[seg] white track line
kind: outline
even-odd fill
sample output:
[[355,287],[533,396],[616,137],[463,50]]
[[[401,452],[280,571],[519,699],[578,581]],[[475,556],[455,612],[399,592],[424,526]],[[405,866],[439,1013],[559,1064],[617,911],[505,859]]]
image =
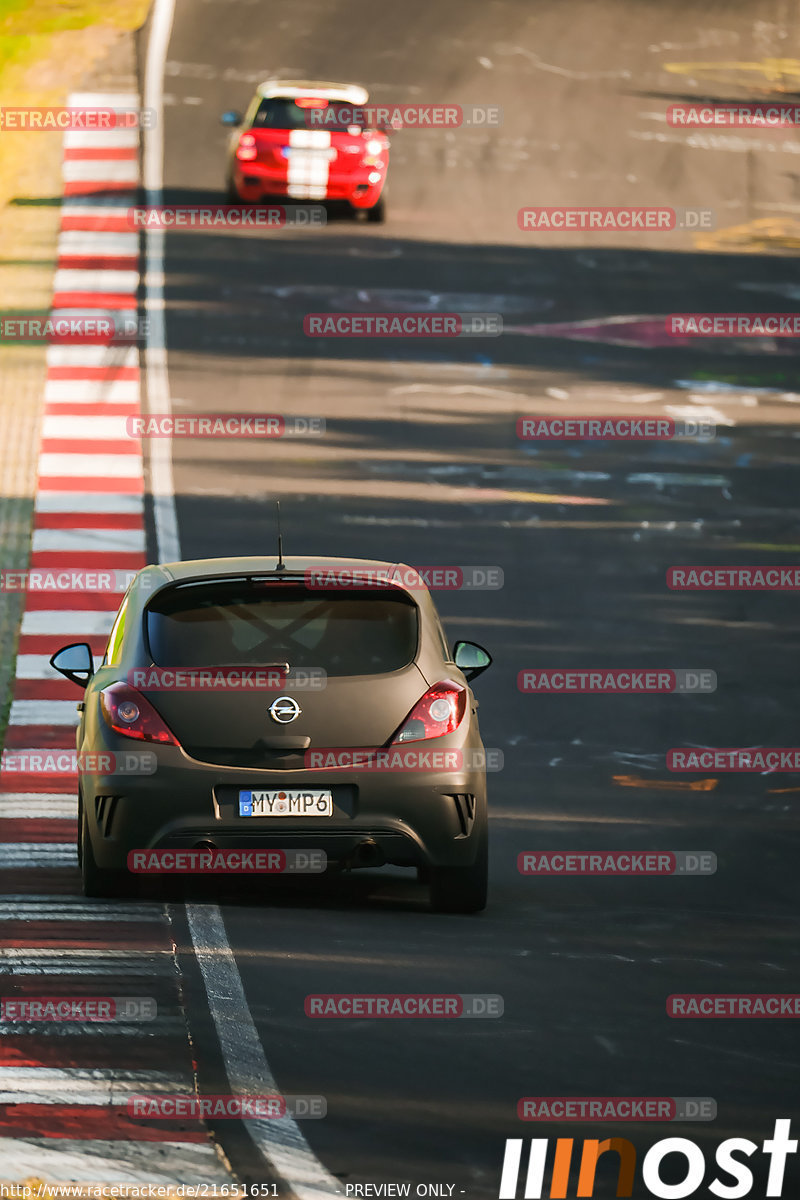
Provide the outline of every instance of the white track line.
[[[53,288],[55,293],[86,292],[120,293],[135,292],[138,285],[139,275],[136,270],[65,268],[56,270]],[[104,235],[100,233],[96,236],[101,239]],[[99,253],[102,246],[97,247]]]
[[137,402],[139,397],[139,381],[135,379],[103,380],[87,378],[73,380],[47,379],[45,386],[44,399],[47,404],[70,403],[126,403],[131,404]]
[[106,416],[82,416],[53,414],[44,416],[41,435],[45,438],[61,438],[83,440],[125,439],[129,436],[127,418],[125,414]]
[[65,700],[33,699],[35,700],[14,700],[11,705],[9,720],[9,725],[18,726],[78,726],[77,700]]
[[39,472],[41,477],[99,478],[104,477],[122,479],[141,478],[143,469],[141,456],[135,454],[105,453],[99,450],[95,454],[41,453],[39,461]]
[[138,146],[138,130],[115,129],[111,130],[67,130],[64,135],[64,148],[69,150],[74,149],[97,149],[101,148],[130,149],[135,150]]
[[[49,345],[47,351],[47,367],[138,367],[139,363],[138,349],[134,346],[98,345]],[[80,236],[96,236],[90,234]]]
[[[24,869],[28,871],[35,868],[51,869],[58,868],[78,868],[76,843],[39,843],[19,842],[17,843],[0,843],[0,869]],[[4,948],[0,947],[0,956],[5,954]],[[22,953],[28,953],[27,949]],[[57,952],[63,954],[63,950]]]
[[158,957],[149,948],[140,951],[94,950],[80,949],[71,951],[67,959],[60,948],[45,948],[27,947],[12,949],[0,948],[0,975],[45,976],[57,975],[124,976],[130,975],[140,980],[156,977],[168,977],[175,980],[175,969],[172,952],[157,951]]
[[116,191],[112,194],[89,194],[64,196],[61,208],[63,222],[76,218],[113,218],[125,223],[126,227],[118,232],[132,232],[129,222],[129,212],[136,203],[136,192],[125,193]]
[[126,93],[117,91],[104,93],[91,91],[86,93],[71,93],[69,97],[69,106],[76,108],[108,108],[117,112],[132,111],[138,111],[139,105],[139,97],[136,92]]
[[[185,1033],[186,1025],[182,1014],[167,1014],[141,1022],[103,1021],[85,1022],[64,1020],[52,1021],[6,1021],[0,1025],[0,1037],[20,1035],[51,1038],[66,1037],[74,1038],[79,1037],[100,1038],[120,1036],[127,1038],[154,1037],[175,1037]],[[15,1103],[26,1102],[22,1092],[23,1099],[16,1098]],[[185,1093],[188,1089],[185,1082],[180,1091]],[[54,1102],[49,1095],[46,1102]],[[0,1052],[3,1044],[0,1040]]]
[[[48,964],[47,970],[71,975],[82,962],[95,964],[98,970],[103,970],[103,959],[108,959],[110,964],[105,969],[111,976],[119,973],[126,965],[144,975],[164,973],[175,975],[171,947],[145,947],[140,950],[124,950],[84,947],[70,951],[70,957],[65,959],[63,949],[59,947],[19,947],[9,948],[0,946],[0,961],[14,965],[14,974],[17,970],[17,960],[21,967],[30,964],[37,960]],[[166,972],[157,970],[159,959],[167,966]],[[147,965],[148,956],[153,956],[153,972]]]
[[[131,307],[109,305],[108,307],[93,307],[87,312],[86,307],[80,306],[77,302],[69,303],[61,299],[51,308],[51,316],[53,320],[76,317],[85,318],[89,316],[98,320],[102,319],[111,323],[112,327],[125,332],[129,327],[126,323],[134,320],[136,316],[136,310]],[[77,347],[82,350],[88,347]]]
[[[42,769],[40,760],[45,760],[46,765],[51,766],[48,760],[53,759],[52,769],[47,774],[77,774],[77,750],[71,746],[57,747],[40,747],[9,748],[3,751],[6,761],[11,758],[17,765],[22,757],[41,756],[36,768]],[[23,774],[33,773],[29,765],[16,768]],[[64,735],[67,742],[73,743],[74,738]],[[35,736],[32,731],[31,737]]]
[[77,526],[70,529],[53,530],[41,529],[35,531],[33,537],[33,551],[82,551],[118,553],[145,553],[145,535],[143,530],[125,530],[86,528]]
[[25,819],[48,820],[68,819],[77,820],[77,797],[66,796],[60,797],[55,793],[49,801],[35,804],[32,802],[7,804],[0,795],[0,819]]
[[124,493],[49,492],[40,492],[37,497],[35,507],[37,512],[42,513],[132,514],[137,515],[144,512],[144,500],[143,495]]
[[116,1068],[51,1068],[38,1067],[0,1067],[0,1103],[34,1103],[108,1105],[125,1103],[130,1095],[184,1093],[191,1090],[186,1077],[174,1076],[166,1072],[139,1070],[120,1070]]
[[138,180],[138,165],[135,159],[123,159],[119,160],[68,160],[64,162],[62,173],[65,182],[89,181],[99,183],[128,183],[135,184]]
[[17,656],[16,663],[16,679],[40,680],[44,679],[56,682],[61,677],[50,664],[48,656],[44,655],[30,655],[22,654]]
[[101,256],[120,256],[133,258],[138,256],[138,234],[134,232],[125,233],[106,231],[73,231],[67,230],[60,233],[58,241],[58,252],[60,256],[96,257]]
[[[233,1093],[254,1094],[277,1088],[251,1015],[219,906],[186,904],[191,936],[220,1042],[227,1076]],[[244,1126],[267,1164],[284,1179],[298,1200],[312,1200],[341,1193],[341,1185],[314,1154],[294,1118],[287,1117],[277,1121],[244,1120]],[[154,0],[145,70],[144,107],[155,112],[155,125],[144,132],[144,183],[148,207],[163,203],[163,81],[176,0]],[[171,402],[168,379],[164,300],[164,232],[148,228],[145,235],[145,308],[149,319],[146,354],[147,402],[150,413],[171,413]],[[169,439],[154,439],[151,445],[150,473],[159,561],[176,561],[181,557]]]
[[44,387],[44,404],[136,404],[139,399],[139,379],[48,379]]
[[174,1186],[176,1180],[208,1189],[206,1194],[213,1195],[213,1181],[226,1182],[218,1177],[218,1160],[212,1144],[176,1142],[142,1143],[106,1140],[85,1141],[65,1139],[2,1138],[2,1168],[6,1177],[22,1179],[35,1178],[97,1185],[99,1180],[104,1180],[106,1187],[110,1182],[110,1164],[113,1164],[113,1182],[117,1184]]
[[[148,320],[145,355],[147,407],[151,413],[170,413],[172,409],[168,378],[164,289],[165,231],[148,227],[145,232],[144,301]],[[156,0],[152,9],[152,26],[146,59],[144,107],[156,111],[155,126],[144,131],[143,178],[147,208],[163,204],[163,77],[174,15],[175,0]],[[152,439],[149,449],[150,491],[153,500],[154,520],[159,559],[162,563],[180,559],[180,546],[174,490],[170,439]]]
[[[281,1093],[268,1063],[250,1012],[239,972],[229,944],[222,914],[218,906],[187,904],[186,908],[195,952],[202,974],[232,1094],[243,1095]],[[288,1116],[279,1120],[244,1120],[243,1124],[266,1161],[287,1183],[298,1200],[315,1200],[341,1194],[341,1184],[327,1170],[315,1155],[296,1122]]]
[[17,798],[16,793],[0,793],[0,819],[77,819],[77,796],[46,793],[39,796]]
[[[0,904],[0,920],[61,920],[100,921],[161,922],[164,916],[162,906],[158,905],[147,906],[87,899],[81,900],[72,896],[4,894]],[[5,814],[0,806],[0,814]]]
[[45,635],[56,634],[72,635],[76,637],[107,635],[111,630],[115,616],[113,612],[85,610],[31,610],[24,612],[21,627],[21,635]]

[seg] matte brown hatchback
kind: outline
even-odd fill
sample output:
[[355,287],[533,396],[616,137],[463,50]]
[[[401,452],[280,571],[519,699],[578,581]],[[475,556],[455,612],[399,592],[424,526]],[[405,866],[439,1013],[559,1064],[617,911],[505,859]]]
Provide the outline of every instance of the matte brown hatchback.
[[360,559],[246,558],[193,561],[146,567],[135,577],[120,606],[102,663],[96,669],[87,644],[66,646],[50,660],[56,668],[86,690],[76,744],[79,754],[79,852],[86,895],[108,895],[132,888],[128,854],[133,850],[268,849],[345,868],[397,865],[416,868],[430,882],[432,905],[440,911],[473,912],[486,907],[488,840],[485,758],[470,681],[492,662],[487,652],[473,643],[457,642],[451,651],[429,592],[415,570],[404,565]]

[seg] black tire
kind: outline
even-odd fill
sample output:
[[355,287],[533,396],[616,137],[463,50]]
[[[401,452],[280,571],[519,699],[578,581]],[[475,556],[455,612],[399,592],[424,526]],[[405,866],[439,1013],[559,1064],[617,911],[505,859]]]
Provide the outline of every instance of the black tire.
[[367,221],[370,223],[384,223],[386,219],[386,202],[382,195],[373,207],[365,210],[367,215]]
[[226,188],[225,192],[226,198],[226,202],[231,205],[238,205],[242,203],[241,199],[236,189],[232,179],[229,179],[226,184]]
[[473,913],[481,911],[486,907],[488,890],[488,829],[485,821],[478,835],[478,847],[475,862],[467,867],[430,867],[428,871],[431,907],[435,912],[460,913]]
[[79,794],[79,805],[78,854],[82,878],[84,896],[95,898],[105,898],[128,895],[131,890],[131,882],[127,873],[100,867],[96,863],[82,798]]

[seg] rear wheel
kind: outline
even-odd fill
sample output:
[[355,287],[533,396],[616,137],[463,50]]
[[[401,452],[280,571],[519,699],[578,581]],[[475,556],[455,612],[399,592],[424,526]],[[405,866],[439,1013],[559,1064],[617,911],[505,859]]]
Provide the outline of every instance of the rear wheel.
[[436,912],[471,913],[481,911],[486,907],[488,887],[488,830],[485,821],[478,835],[478,846],[476,858],[473,864],[463,867],[429,867],[428,872],[431,906]]
[[386,202],[382,195],[375,205],[368,209],[366,209],[367,221],[371,223],[383,223],[386,218]]
[[228,204],[235,205],[241,204],[242,202],[234,183],[232,179],[228,179],[226,185],[226,200]]
[[84,896],[102,898],[126,895],[130,889],[130,883],[126,874],[120,871],[99,867],[95,858],[82,796],[79,795],[79,803],[78,854],[82,878]]

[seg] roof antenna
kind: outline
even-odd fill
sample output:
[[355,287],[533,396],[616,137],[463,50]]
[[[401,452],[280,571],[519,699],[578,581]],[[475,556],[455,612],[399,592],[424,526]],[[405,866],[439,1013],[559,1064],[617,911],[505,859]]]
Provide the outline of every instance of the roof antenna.
[[283,555],[283,549],[280,514],[280,501],[276,501],[277,520],[278,540],[278,560],[275,571],[285,571],[286,567]]

